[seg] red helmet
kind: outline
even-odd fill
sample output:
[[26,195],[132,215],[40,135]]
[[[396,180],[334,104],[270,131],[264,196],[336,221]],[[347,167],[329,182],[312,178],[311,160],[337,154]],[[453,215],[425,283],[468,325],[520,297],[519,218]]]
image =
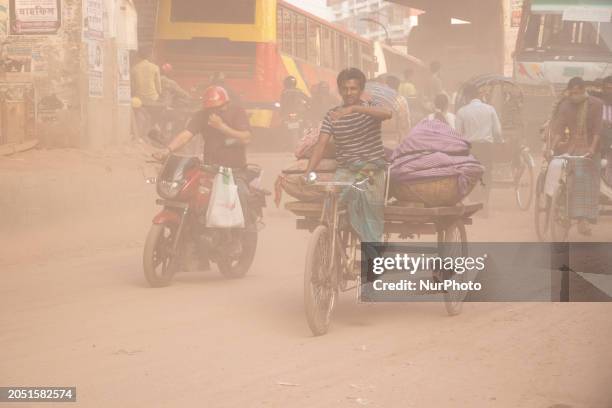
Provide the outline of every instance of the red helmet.
[[170,63],[166,63],[162,65],[161,69],[163,73],[167,74],[173,71],[173,68],[171,64]]
[[227,92],[223,87],[217,86],[210,86],[204,90],[202,99],[204,109],[219,107],[229,102],[229,96]]

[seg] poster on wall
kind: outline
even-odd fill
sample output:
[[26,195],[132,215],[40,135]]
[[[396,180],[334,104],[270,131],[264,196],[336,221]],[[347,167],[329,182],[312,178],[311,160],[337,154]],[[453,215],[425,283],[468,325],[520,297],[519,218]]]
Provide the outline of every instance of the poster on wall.
[[523,0],[511,0],[511,27],[519,27],[521,22],[522,12]]
[[131,103],[130,71],[129,56],[129,51],[125,49],[118,49],[118,95],[118,103],[121,105],[130,105]]
[[88,43],[88,65],[89,87],[89,97],[103,97],[104,93],[104,85],[103,78],[104,64],[103,43],[99,41],[91,40]]
[[0,1],[0,38],[5,38],[8,34],[9,33],[8,29],[9,25],[9,16],[8,1],[4,0]]
[[17,35],[40,34],[55,34],[61,25],[61,0],[10,0],[10,35]]
[[132,0],[119,0],[119,7],[117,7],[116,25],[117,29],[117,43],[129,50],[138,50],[137,22],[138,18],[137,12],[134,4]]
[[105,4],[104,0],[83,0],[83,38],[88,39],[102,40],[105,38],[104,33],[104,20]]
[[0,61],[0,72],[12,80],[28,80],[25,78],[34,73],[41,74],[45,74],[48,68],[43,53],[44,37],[34,36],[16,36],[9,37],[1,44]]

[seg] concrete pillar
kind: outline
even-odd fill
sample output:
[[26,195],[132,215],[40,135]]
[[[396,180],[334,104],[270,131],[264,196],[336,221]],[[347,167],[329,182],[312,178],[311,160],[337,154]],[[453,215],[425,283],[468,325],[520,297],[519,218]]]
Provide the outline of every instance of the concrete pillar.
[[[438,59],[442,64],[442,71],[441,75],[448,92],[452,92],[463,82],[473,76],[486,73],[503,73],[504,38],[503,12],[500,0],[483,1],[479,0],[465,0],[450,4],[444,1],[428,2],[425,14],[419,16],[419,24],[412,31],[408,40],[408,52],[422,59],[427,63]],[[451,24],[451,18],[459,18],[471,24]]]

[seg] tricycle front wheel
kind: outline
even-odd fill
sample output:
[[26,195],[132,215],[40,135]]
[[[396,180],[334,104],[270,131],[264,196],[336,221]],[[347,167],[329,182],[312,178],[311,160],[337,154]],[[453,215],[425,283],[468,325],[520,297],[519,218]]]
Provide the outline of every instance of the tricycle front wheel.
[[307,252],[304,279],[304,297],[305,311],[308,324],[312,332],[316,336],[326,334],[328,330],[331,319],[331,315],[338,292],[336,280],[333,275],[331,256],[331,234],[329,228],[324,225],[318,225],[314,231],[310,239],[309,246]]
[[[465,226],[462,220],[458,220],[449,225],[440,232],[441,236],[439,236],[438,241],[441,244],[440,251],[440,257],[467,257],[467,236]],[[444,300],[447,313],[451,316],[457,315],[461,313],[463,306],[463,302],[467,293],[465,290],[454,290],[452,289],[444,292]],[[468,279],[465,273],[460,274],[450,270],[445,270],[443,273],[443,280],[452,280],[460,284],[465,282]]]

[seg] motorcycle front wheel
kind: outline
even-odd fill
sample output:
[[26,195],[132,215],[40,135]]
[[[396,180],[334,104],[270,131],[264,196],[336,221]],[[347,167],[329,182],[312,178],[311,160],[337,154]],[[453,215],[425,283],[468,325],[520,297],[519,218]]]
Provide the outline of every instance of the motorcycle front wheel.
[[145,278],[151,287],[164,287],[169,285],[176,271],[176,263],[171,255],[176,227],[165,224],[153,224],[150,229],[145,244],[143,256],[143,266]]
[[238,236],[233,239],[240,239],[241,251],[237,257],[233,258],[228,256],[224,256],[217,260],[217,265],[219,270],[224,277],[235,279],[244,277],[249,270],[255,257],[258,239],[258,232],[256,229],[250,230],[238,230],[237,232]]

